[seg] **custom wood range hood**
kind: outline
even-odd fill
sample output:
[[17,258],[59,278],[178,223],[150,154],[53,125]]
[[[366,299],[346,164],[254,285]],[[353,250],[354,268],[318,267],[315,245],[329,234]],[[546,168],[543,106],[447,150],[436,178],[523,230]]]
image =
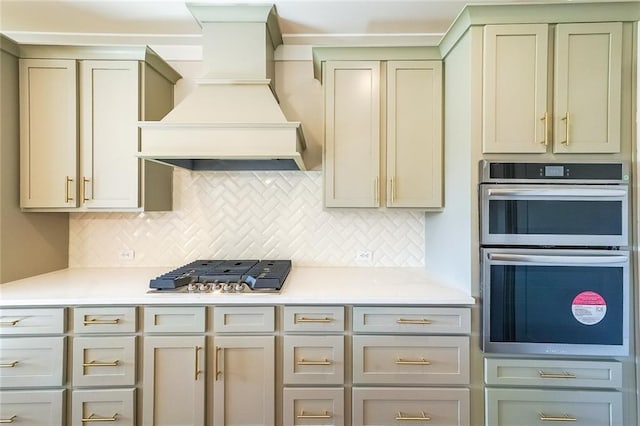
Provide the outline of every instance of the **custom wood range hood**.
[[204,76],[196,81],[196,88],[159,122],[139,121],[141,133],[139,157],[193,170],[306,170],[301,154],[306,148],[300,122],[288,121],[279,106],[274,89],[274,50],[282,41],[275,6],[262,4],[186,4],[202,28]]

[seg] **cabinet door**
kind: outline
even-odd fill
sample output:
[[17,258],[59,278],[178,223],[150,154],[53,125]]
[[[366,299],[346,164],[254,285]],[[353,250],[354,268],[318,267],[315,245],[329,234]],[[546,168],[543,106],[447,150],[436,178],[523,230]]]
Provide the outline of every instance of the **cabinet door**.
[[380,64],[376,61],[337,61],[325,63],[325,138],[324,163],[325,207],[379,207],[380,143]]
[[484,30],[484,59],[483,116],[483,153],[546,153],[549,134],[550,118],[547,114],[548,107],[548,27],[545,23],[529,25],[487,25]]
[[387,65],[387,188],[386,207],[438,208],[443,206],[442,171],[442,63],[438,61],[389,61]]
[[[144,338],[143,381],[143,425],[203,425],[205,413],[205,336],[153,336]],[[177,405],[176,398],[181,401]]]
[[558,24],[556,33],[554,119],[554,153],[616,153],[620,151],[621,115],[622,23],[607,23]]
[[274,394],[275,390],[274,375],[275,362],[274,349],[274,336],[247,336],[237,337],[226,336],[214,338],[215,349],[213,397],[213,425],[261,425],[266,426],[274,424]]
[[78,162],[78,128],[76,64],[73,60],[25,59],[20,59],[19,89],[20,96],[20,205],[24,208],[66,208],[78,206],[77,188]]
[[89,208],[135,208],[139,206],[138,185],[139,160],[136,156],[138,150],[139,90],[139,66],[137,61],[80,61],[80,69],[81,169],[81,191],[82,203]]

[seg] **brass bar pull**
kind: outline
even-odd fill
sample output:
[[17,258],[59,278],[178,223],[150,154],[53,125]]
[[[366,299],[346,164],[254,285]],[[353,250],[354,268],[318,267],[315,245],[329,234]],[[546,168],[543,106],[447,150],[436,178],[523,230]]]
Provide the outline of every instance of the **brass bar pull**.
[[67,203],[74,200],[72,199],[74,198],[70,197],[69,184],[74,181],[73,180],[71,177],[67,176],[66,175],[65,188],[65,203]]
[[321,318],[317,318],[299,317],[301,318],[296,318],[295,321],[297,323],[328,323],[333,321],[333,319],[327,317]]
[[114,367],[119,365],[119,360],[116,360],[112,362],[102,362],[92,361],[85,363],[83,363],[83,367]]
[[394,420],[401,421],[431,421],[431,418],[426,415],[423,410],[420,412],[420,416],[407,416],[403,415],[399,410]]
[[405,319],[401,318],[396,321],[398,325],[399,324],[418,324],[427,325],[432,323],[432,321],[427,319],[418,319],[414,320],[410,319]]
[[0,368],[11,368],[15,367],[18,363],[20,361],[14,361],[12,362],[0,364]]
[[88,319],[87,319],[85,315],[85,319],[83,320],[83,324],[86,325],[113,325],[118,324],[120,320],[118,318],[111,320]]
[[539,370],[538,373],[540,378],[550,378],[557,379],[555,378],[564,379],[572,379],[576,378],[576,375],[572,373],[566,372],[567,371],[560,373],[547,373],[542,370]]
[[563,144],[569,146],[570,144],[570,116],[569,112],[566,112],[566,115],[560,120],[565,121],[565,140],[561,142]]
[[390,181],[391,189],[391,203],[394,204],[395,202],[395,183],[393,178],[392,177]]
[[88,184],[91,180],[84,177],[83,178],[83,182],[82,199],[84,201],[89,201],[90,199],[91,198],[87,198],[86,193],[87,193],[86,188],[87,190],[87,182]]
[[431,365],[430,361],[425,360],[424,358],[420,358],[420,360],[414,360],[416,361],[410,360],[404,360],[401,358],[399,358],[394,362],[398,365]]
[[297,361],[297,365],[332,365],[332,361],[330,361],[325,358],[324,360],[320,361],[305,361],[303,357],[300,361]]
[[0,326],[16,326],[20,320],[14,320],[10,321],[4,321],[0,322]]
[[0,424],[4,423],[5,424],[14,423],[14,421],[17,417],[17,415],[14,415],[9,418],[0,418]]
[[216,354],[215,355],[215,381],[217,381],[222,372],[219,368],[219,361],[220,355],[222,348],[216,345],[215,350]]
[[545,113],[542,118],[539,119],[544,122],[544,137],[541,143],[542,144],[546,146],[548,145],[549,124],[549,113],[545,112]]
[[323,414],[307,414],[303,411],[302,410],[300,414],[296,416],[296,418],[301,419],[331,419],[333,416],[326,411],[323,412]]
[[84,423],[101,422],[115,422],[117,419],[118,413],[114,413],[112,417],[99,417],[92,413],[88,417],[84,417],[80,420]]
[[202,347],[196,346],[194,347],[195,353],[195,363],[194,376],[194,380],[196,380],[197,382],[199,374],[202,372],[199,368],[199,352],[201,348]]
[[539,413],[539,417],[540,421],[562,422],[576,422],[577,418],[567,415],[569,414],[563,413],[562,415],[558,416],[548,415],[544,413]]

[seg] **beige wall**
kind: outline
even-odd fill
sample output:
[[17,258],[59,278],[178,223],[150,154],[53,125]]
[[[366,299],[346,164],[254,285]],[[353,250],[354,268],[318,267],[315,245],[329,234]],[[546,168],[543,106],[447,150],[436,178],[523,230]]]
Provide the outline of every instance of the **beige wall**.
[[19,208],[19,139],[18,86],[18,60],[12,53],[15,47],[8,39],[0,38],[1,55],[0,60],[1,74],[0,99],[1,105],[0,124],[0,283],[6,282],[63,268],[68,265],[68,214],[62,213],[22,213]]

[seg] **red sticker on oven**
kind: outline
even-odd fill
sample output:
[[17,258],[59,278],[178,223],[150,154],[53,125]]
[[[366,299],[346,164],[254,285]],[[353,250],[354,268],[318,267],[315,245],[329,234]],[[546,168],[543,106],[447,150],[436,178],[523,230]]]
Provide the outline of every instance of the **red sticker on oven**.
[[587,325],[594,325],[600,322],[605,317],[607,308],[605,299],[598,293],[591,291],[585,291],[578,294],[572,301],[572,313],[576,320],[581,323]]

